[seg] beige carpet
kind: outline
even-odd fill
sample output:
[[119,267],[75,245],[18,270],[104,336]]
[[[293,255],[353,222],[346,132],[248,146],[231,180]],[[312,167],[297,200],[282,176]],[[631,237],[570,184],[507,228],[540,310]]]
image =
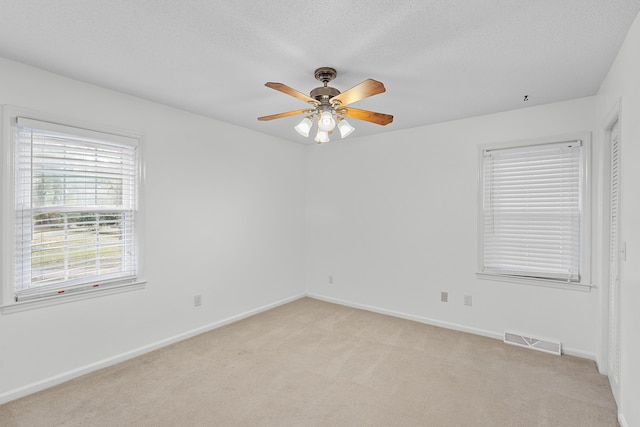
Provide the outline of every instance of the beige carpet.
[[498,341],[305,298],[261,314],[49,389],[0,406],[0,425],[5,426],[492,426],[617,426],[615,405],[606,377],[599,375],[593,362],[568,356],[561,357],[506,345]]

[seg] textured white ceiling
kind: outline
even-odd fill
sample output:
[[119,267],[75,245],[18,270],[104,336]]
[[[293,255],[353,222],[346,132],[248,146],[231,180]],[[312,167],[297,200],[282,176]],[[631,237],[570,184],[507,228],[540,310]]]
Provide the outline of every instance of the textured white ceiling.
[[310,143],[292,130],[300,116],[259,123],[257,117],[306,107],[303,102],[263,86],[266,81],[282,82],[306,94],[319,84],[312,75],[317,67],[328,66],[338,69],[338,77],[330,85],[343,91],[370,77],[383,82],[388,92],[360,101],[352,106],[395,115],[394,123],[383,127],[352,119],[357,130],[352,137],[367,135],[592,95],[596,93],[640,7],[640,0],[277,0],[201,1],[193,0],[0,0],[0,56],[26,63],[76,79],[124,92],[297,142]]

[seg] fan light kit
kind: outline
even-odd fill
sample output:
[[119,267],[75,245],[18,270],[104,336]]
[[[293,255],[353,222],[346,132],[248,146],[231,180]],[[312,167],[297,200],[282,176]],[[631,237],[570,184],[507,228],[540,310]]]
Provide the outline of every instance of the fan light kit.
[[308,96],[282,83],[267,82],[265,86],[274,89],[308,103],[311,108],[303,109],[261,117],[257,120],[265,121],[297,115],[307,115],[293,128],[302,136],[309,137],[314,124],[317,123],[317,132],[314,140],[320,144],[330,141],[330,136],[337,127],[341,137],[344,138],[354,132],[355,128],[347,122],[346,118],[361,120],[384,126],[393,121],[393,116],[386,114],[352,108],[350,104],[368,97],[382,93],[386,91],[383,83],[369,78],[343,93],[327,84],[337,76],[336,69],[329,67],[322,67],[315,70],[315,78],[323,83],[323,86],[313,89]]

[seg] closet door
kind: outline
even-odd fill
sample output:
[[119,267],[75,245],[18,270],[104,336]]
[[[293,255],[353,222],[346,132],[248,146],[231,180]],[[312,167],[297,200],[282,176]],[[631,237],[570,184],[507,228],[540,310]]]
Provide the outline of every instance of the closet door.
[[619,311],[620,287],[620,268],[621,248],[619,232],[620,228],[619,214],[620,202],[619,198],[620,176],[620,125],[619,121],[612,126],[610,136],[610,244],[609,269],[610,273],[609,284],[609,376],[613,393],[617,401],[619,396],[620,343]]

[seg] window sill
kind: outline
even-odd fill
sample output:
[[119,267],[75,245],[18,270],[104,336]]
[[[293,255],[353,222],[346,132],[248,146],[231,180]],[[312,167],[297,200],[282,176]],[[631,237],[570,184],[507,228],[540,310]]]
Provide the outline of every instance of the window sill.
[[475,273],[478,279],[522,284],[554,288],[574,291],[589,292],[594,286],[591,284],[571,283],[548,279],[529,278],[516,276],[485,273]]
[[95,289],[64,295],[59,295],[19,302],[15,302],[8,304],[0,305],[0,313],[3,315],[31,310],[49,306],[57,305],[72,302],[94,298],[114,294],[144,289],[147,282],[146,280],[138,280],[137,282],[111,286],[101,289]]

